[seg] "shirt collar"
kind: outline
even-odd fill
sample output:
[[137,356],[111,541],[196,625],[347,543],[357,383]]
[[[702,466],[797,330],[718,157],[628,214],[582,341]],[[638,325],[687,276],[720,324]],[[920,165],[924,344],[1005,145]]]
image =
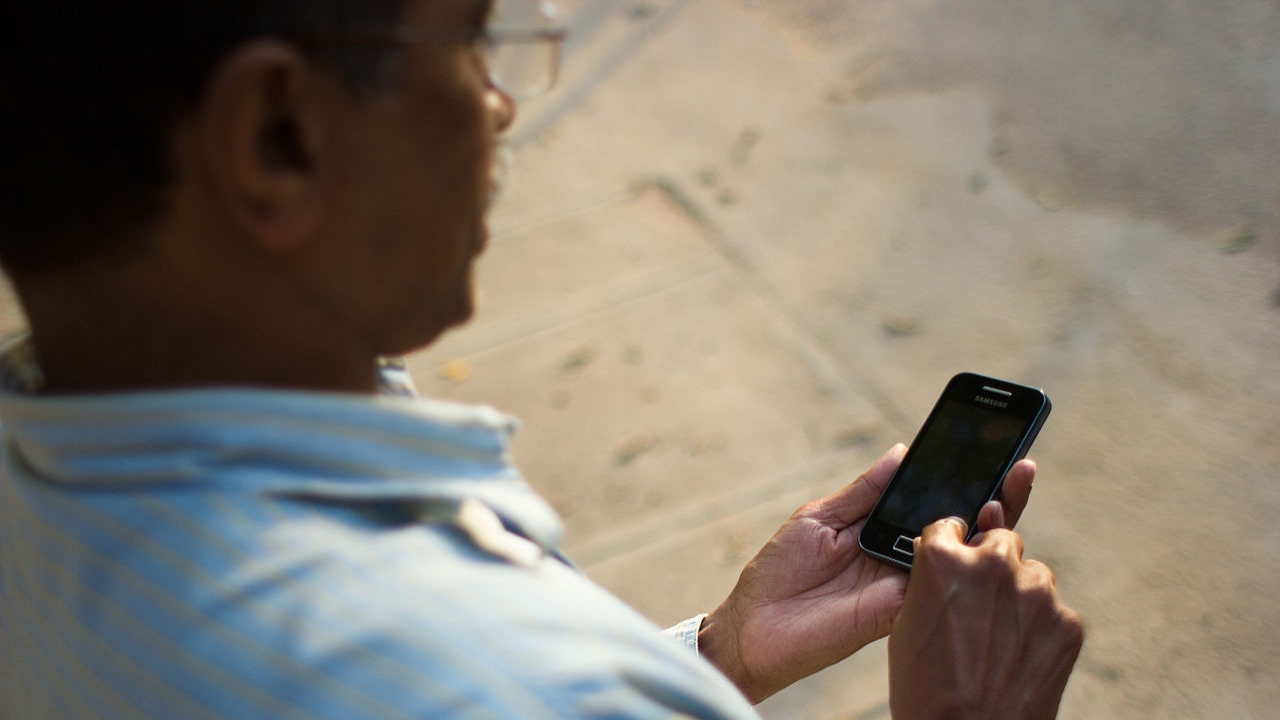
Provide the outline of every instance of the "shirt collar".
[[38,392],[44,387],[44,377],[37,361],[35,350],[28,333],[22,332],[5,339],[0,346],[0,391],[29,394]]
[[118,492],[142,492],[164,488],[306,496],[352,502],[415,502],[453,507],[465,500],[478,501],[547,550],[559,542],[560,524],[555,512],[526,484],[510,461],[509,440],[519,423],[513,418],[488,407],[401,397],[228,388],[55,396],[37,395],[39,374],[28,338],[17,338],[0,346],[0,410],[8,455],[39,481],[72,489]]

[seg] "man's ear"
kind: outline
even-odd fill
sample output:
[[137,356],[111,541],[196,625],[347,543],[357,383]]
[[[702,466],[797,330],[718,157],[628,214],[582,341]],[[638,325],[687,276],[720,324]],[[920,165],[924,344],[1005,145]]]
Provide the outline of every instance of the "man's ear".
[[229,219],[268,252],[288,252],[306,243],[319,223],[324,201],[319,174],[324,159],[322,85],[318,72],[298,51],[279,41],[259,41],[239,47],[218,66],[197,112],[198,140],[202,163]]

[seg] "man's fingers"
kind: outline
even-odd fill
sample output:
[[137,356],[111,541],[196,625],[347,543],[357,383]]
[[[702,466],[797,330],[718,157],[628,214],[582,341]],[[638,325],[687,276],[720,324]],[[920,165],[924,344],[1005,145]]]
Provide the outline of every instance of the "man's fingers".
[[1042,562],[1035,560],[1027,560],[1023,562],[1024,568],[1024,582],[1028,584],[1041,584],[1048,587],[1056,587],[1056,576],[1050,567]]
[[[995,528],[975,537],[971,543],[973,547],[1007,557],[1012,560],[1021,560],[1024,550],[1023,540],[1016,532],[1002,528]],[[968,528],[965,522],[959,518],[949,517],[926,526],[917,542],[917,551],[924,545],[950,546],[963,545]]]
[[990,549],[1001,555],[1013,560],[1021,560],[1024,550],[1024,544],[1022,538],[1015,532],[1004,529],[995,529],[984,534],[981,543],[977,546],[981,549]]
[[961,518],[949,517],[935,522],[925,527],[919,540],[919,544],[939,544],[948,545],[963,544],[968,528],[965,522]]
[[906,451],[906,446],[900,443],[892,447],[864,473],[853,482],[834,494],[813,503],[801,510],[827,524],[839,527],[846,527],[865,517],[875,505],[889,480],[897,469]]
[[887,484],[900,464],[907,449],[906,445],[897,443],[884,453],[879,460],[854,483],[862,482],[866,484],[869,489],[873,489],[877,500]]
[[989,501],[980,510],[977,522],[978,533],[974,536],[973,541],[980,541],[980,536],[987,531],[994,529],[1007,527],[1006,522],[1005,509],[1002,503],[995,501]]
[[1001,503],[1004,507],[1004,521],[1001,526],[1011,529],[1015,526],[1025,508],[1028,503],[1036,473],[1036,466],[1033,460],[1025,459],[1015,464],[1007,474],[1003,482],[1000,494]]

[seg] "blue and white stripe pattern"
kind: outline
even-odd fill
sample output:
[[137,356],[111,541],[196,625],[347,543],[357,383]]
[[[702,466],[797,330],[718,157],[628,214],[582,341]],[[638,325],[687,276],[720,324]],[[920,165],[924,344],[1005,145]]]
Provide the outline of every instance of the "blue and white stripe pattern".
[[[73,397],[0,393],[4,446],[0,478],[0,718],[80,720],[127,718],[310,718],[753,718],[755,713],[724,677],[557,557],[560,521],[511,466],[506,447],[515,422],[491,409],[397,398],[237,390],[201,390]],[[458,509],[469,504],[501,519],[500,526],[537,546],[533,562],[517,562],[480,548]]]

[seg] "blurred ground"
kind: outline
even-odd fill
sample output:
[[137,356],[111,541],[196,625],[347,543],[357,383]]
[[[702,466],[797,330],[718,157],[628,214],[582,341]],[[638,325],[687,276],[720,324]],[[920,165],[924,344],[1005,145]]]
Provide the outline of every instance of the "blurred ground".
[[[895,441],[908,441],[949,376],[968,369],[1045,387],[1056,408],[1035,449],[1040,476],[1022,527],[1029,553],[1054,565],[1063,595],[1087,620],[1087,645],[1064,701],[1062,718],[1269,718],[1280,704],[1280,483],[1280,42],[1280,5],[1273,0],[565,0],[573,32],[559,89],[525,107],[512,135],[517,173],[492,221],[494,239],[479,268],[482,308],[473,324],[410,360],[421,389],[430,395],[491,403],[524,419],[516,450],[525,473],[566,518],[568,550],[591,575],[663,625],[711,608],[730,589],[742,564],[794,508],[849,481]],[[766,718],[887,718],[882,642],[765,703]],[[0,324],[18,323],[11,302],[3,301]]]
[[[742,563],[794,507],[849,480],[894,441],[909,440],[947,378],[965,369],[1044,386],[1056,407],[1034,453],[1042,469],[1023,529],[1030,554],[1054,565],[1063,594],[1087,619],[1089,641],[1063,704],[1063,718],[1265,718],[1280,704],[1280,532],[1273,520],[1280,506],[1280,175],[1280,6],[1273,1],[821,0],[604,0],[566,5],[575,34],[558,91],[525,107],[514,133],[517,175],[492,223],[496,237],[479,270],[485,294],[476,322],[412,361],[421,386],[429,394],[494,403],[526,420],[516,448],[523,469],[566,517],[569,548],[590,574],[663,624],[711,607],[729,590]],[[764,704],[771,718],[887,717],[882,643]]]

